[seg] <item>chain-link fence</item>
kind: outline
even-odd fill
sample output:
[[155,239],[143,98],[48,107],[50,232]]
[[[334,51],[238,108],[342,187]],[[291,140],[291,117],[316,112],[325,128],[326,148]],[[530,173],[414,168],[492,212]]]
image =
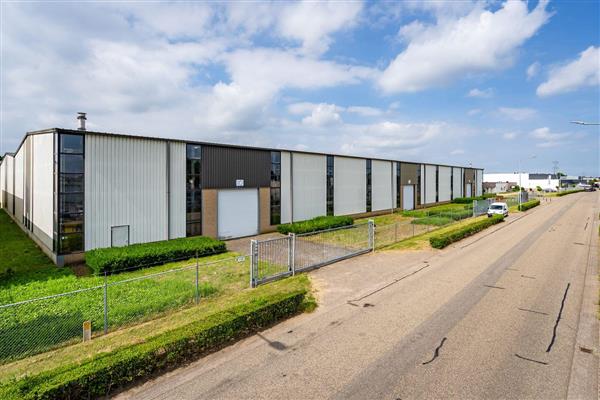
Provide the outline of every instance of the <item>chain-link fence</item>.
[[204,297],[214,296],[225,291],[236,291],[248,287],[250,263],[247,256],[239,256],[201,263],[196,259],[180,267],[153,273],[141,270],[118,275],[84,279],[98,280],[101,284],[63,293],[8,304],[0,305],[0,364],[1,364],[83,340],[83,322],[90,321],[92,336],[101,335],[115,329],[149,320],[167,312],[197,303]]
[[375,225],[375,248],[382,248],[420,234],[426,233],[435,228],[434,226],[430,225],[412,223],[411,221],[403,221],[384,225]]

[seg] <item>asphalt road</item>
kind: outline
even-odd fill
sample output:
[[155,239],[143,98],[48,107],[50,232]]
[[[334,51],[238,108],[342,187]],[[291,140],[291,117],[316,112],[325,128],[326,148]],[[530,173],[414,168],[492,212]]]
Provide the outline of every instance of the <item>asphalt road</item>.
[[[555,399],[567,397],[574,357],[585,357],[587,375],[577,392],[581,398],[597,399],[597,353],[581,352],[576,337],[582,308],[595,306],[582,302],[586,271],[597,273],[597,262],[590,266],[590,252],[598,252],[598,193],[583,193],[563,197],[523,214],[510,216],[508,221],[441,251],[401,252],[381,252],[344,261],[311,273],[321,305],[316,312],[299,316],[202,359],[121,394],[119,398],[146,399],[212,399],[264,398],[311,399],[411,399],[415,398],[492,399]],[[597,331],[593,340],[597,352]]]

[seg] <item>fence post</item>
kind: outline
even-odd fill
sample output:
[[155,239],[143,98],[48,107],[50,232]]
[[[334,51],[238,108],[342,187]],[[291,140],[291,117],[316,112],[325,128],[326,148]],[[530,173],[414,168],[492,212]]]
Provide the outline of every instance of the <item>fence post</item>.
[[290,267],[293,277],[295,274],[295,254],[296,240],[296,236],[294,233],[290,233],[290,238],[288,243],[290,252]]
[[199,266],[198,251],[196,251],[196,260],[195,279],[195,303],[198,304],[199,302],[199,298],[200,294],[199,289]]
[[252,241],[251,239],[250,250],[250,261],[251,259],[250,268],[250,287],[252,288],[256,287],[255,267],[257,263],[258,254],[257,253],[257,240],[253,239]]
[[368,244],[372,252],[374,252],[375,248],[375,227],[374,220],[370,219],[368,221]]
[[104,282],[103,295],[104,315],[104,334],[107,334],[108,330],[108,311],[107,290],[107,271],[104,271]]
[[475,207],[476,209],[476,200],[473,200],[473,205],[472,209],[473,211],[473,215],[471,216],[475,217],[476,212]]

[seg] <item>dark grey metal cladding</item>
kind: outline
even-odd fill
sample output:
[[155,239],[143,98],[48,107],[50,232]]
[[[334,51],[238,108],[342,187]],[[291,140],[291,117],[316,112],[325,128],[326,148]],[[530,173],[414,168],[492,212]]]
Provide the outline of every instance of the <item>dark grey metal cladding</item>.
[[270,187],[270,170],[271,164],[270,151],[250,149],[225,147],[206,145],[202,145],[202,184],[204,189],[232,188],[236,188],[236,181],[242,179],[244,187]]
[[[401,163],[400,174],[400,184],[403,185],[414,184],[418,184],[418,171],[421,166],[420,164],[406,163]],[[410,179],[410,183],[408,182]]]
[[464,180],[465,178],[465,183],[469,183],[469,180],[471,183],[475,183],[476,175],[476,169],[466,168],[464,170],[464,176],[465,174]]

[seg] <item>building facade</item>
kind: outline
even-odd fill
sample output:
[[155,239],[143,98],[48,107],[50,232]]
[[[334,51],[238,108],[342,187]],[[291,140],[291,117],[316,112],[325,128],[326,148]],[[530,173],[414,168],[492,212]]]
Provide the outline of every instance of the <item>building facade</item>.
[[406,210],[448,202],[454,198],[482,195],[483,169],[275,149],[250,147],[62,129],[50,129],[28,133],[15,153],[7,154],[0,165],[0,204],[58,265],[80,261],[85,251],[99,248],[157,241],[199,235],[226,239],[273,231],[278,224],[300,221],[323,215],[365,216],[386,213],[398,209]]
[[484,182],[488,183],[505,182],[516,182],[517,186],[521,181],[520,185],[526,189],[536,190],[538,186],[542,188],[542,190],[551,189],[556,190],[559,186],[559,178],[556,174],[540,173],[529,173],[524,172],[520,173],[486,173],[484,176]]

